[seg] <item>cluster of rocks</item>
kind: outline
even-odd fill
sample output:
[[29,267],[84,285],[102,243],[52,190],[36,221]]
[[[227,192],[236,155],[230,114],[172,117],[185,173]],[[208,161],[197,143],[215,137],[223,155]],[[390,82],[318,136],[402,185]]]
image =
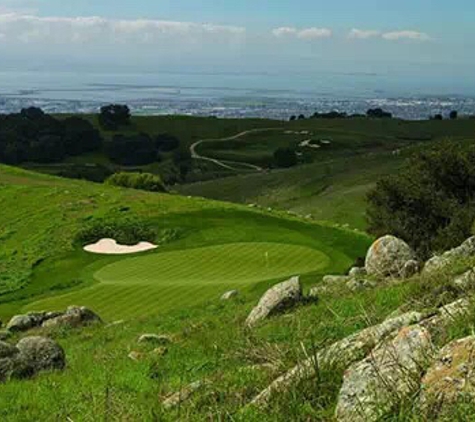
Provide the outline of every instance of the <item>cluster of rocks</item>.
[[140,336],[138,340],[138,344],[150,346],[154,347],[152,351],[146,352],[138,351],[134,350],[129,353],[128,357],[132,360],[138,362],[146,359],[152,356],[159,357],[166,355],[168,352],[168,348],[167,346],[173,342],[172,336],[164,335],[160,335],[147,333]]
[[92,323],[103,322],[97,314],[85,307],[70,306],[65,312],[30,312],[26,314],[14,316],[7,325],[7,330],[11,332],[23,332],[38,327],[50,328],[64,326],[78,327]]
[[65,354],[63,349],[58,343],[51,339],[34,335],[33,337],[26,337],[20,340],[15,346],[2,341],[0,343],[0,381],[3,382],[13,378],[21,379],[31,377],[41,371],[50,370],[60,370],[64,368],[66,363]]

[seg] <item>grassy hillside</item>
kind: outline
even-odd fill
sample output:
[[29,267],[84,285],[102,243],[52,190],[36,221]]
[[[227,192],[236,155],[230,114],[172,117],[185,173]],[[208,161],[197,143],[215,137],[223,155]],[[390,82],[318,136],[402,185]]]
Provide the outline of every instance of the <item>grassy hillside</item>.
[[[2,166],[0,170],[0,198],[2,202],[0,257],[1,290],[0,315],[10,315],[23,309],[58,309],[74,303],[91,306],[108,319],[139,316],[197,304],[215,296],[226,289],[237,287],[260,291],[271,281],[298,273],[302,274],[306,283],[316,282],[324,273],[344,271],[362,254],[369,241],[365,236],[324,225],[312,224],[277,213],[265,213],[242,206],[165,194],[155,194],[51,177]],[[86,253],[76,239],[78,231],[95,221],[111,221],[132,217],[143,221],[157,229],[155,241],[161,245],[156,252],[146,253],[136,258],[108,257]],[[215,262],[226,262],[220,268]]]

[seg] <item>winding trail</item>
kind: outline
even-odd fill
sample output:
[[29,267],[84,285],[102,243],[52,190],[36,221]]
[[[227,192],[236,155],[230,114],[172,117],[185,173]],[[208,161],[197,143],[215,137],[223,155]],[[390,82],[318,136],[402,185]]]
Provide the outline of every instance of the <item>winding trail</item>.
[[191,145],[190,148],[191,157],[194,159],[206,161],[211,162],[223,168],[234,171],[239,171],[240,169],[232,166],[233,164],[241,167],[245,167],[261,172],[265,170],[261,167],[250,163],[229,161],[224,161],[201,155],[196,151],[197,147],[207,142],[225,141],[229,141],[238,139],[252,133],[256,133],[270,131],[283,131],[283,128],[263,128],[261,129],[254,129],[245,131],[229,137],[220,138],[216,139],[210,139],[200,140]]

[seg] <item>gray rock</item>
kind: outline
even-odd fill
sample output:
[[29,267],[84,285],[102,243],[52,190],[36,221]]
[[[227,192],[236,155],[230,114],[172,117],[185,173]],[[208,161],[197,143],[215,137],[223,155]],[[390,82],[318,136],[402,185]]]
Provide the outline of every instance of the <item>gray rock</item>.
[[270,385],[254,398],[251,404],[255,406],[262,407],[266,406],[274,393],[286,391],[304,380],[314,378],[317,374],[318,369],[331,368],[336,365],[344,367],[365,357],[367,353],[386,337],[393,333],[398,331],[403,327],[422,321],[424,317],[423,313],[413,312],[409,312],[391,319],[386,320],[380,324],[365,329],[349,336],[321,350],[314,356],[300,362],[293,368],[273,381]]
[[19,349],[16,347],[8,343],[1,341],[0,342],[0,358],[2,359],[11,357],[18,353],[19,353]]
[[68,308],[66,312],[61,314],[58,316],[49,319],[43,322],[42,326],[46,328],[51,328],[63,326],[78,327],[94,323],[103,323],[100,317],[92,311],[85,307],[79,307],[73,306]]
[[139,337],[138,343],[151,343],[157,345],[165,345],[169,344],[173,341],[172,340],[169,336],[165,335],[149,334],[144,334]]
[[458,247],[448,251],[441,255],[435,256],[427,261],[424,267],[423,272],[425,274],[431,274],[445,269],[451,265],[457,260],[463,258],[467,258],[475,256],[475,236],[468,239]]
[[231,300],[232,299],[238,296],[239,294],[238,290],[232,290],[225,293],[221,296],[220,300],[225,301]]
[[463,289],[467,289],[475,286],[475,273],[474,269],[472,269],[459,276],[454,279],[452,284],[457,287]]
[[334,275],[328,275],[323,277],[322,282],[329,285],[334,284],[343,284],[351,280],[352,277],[348,276]]
[[416,260],[408,260],[404,265],[403,270],[401,276],[405,279],[410,278],[414,276],[420,272],[421,268],[421,264]]
[[422,380],[420,402],[422,411],[426,418],[425,420],[437,420],[438,414],[444,411],[448,407],[456,402],[463,397],[473,401],[475,398],[475,336],[471,336],[460,340],[453,341],[440,350],[433,365],[429,368]]
[[26,331],[35,327],[40,326],[44,318],[44,314],[40,313],[31,313],[24,315],[17,315],[11,318],[11,319],[7,325],[7,330],[14,332],[19,332]]
[[359,278],[367,276],[367,272],[365,268],[358,267],[354,267],[352,268],[351,268],[348,274],[351,278]]
[[366,258],[365,265],[366,270],[369,275],[381,278],[391,277],[400,278],[404,275],[404,267],[407,262],[415,259],[415,253],[406,242],[393,236],[385,236],[375,241],[368,251]]
[[372,352],[367,358],[351,366],[345,373],[343,384],[340,392],[336,409],[336,417],[337,421],[365,422],[378,421],[382,417],[390,412],[395,405],[402,399],[418,390],[422,369],[433,352],[430,332],[419,326],[402,328],[393,340],[386,341]]
[[178,392],[171,395],[164,400],[162,404],[165,409],[169,410],[177,406],[191,398],[196,392],[205,387],[207,383],[203,381],[198,381],[193,383],[192,383],[187,386]]
[[21,357],[23,358],[26,363],[35,373],[44,370],[59,370],[64,368],[66,363],[65,354],[63,348],[53,340],[48,338],[37,336],[27,337],[19,341],[16,347],[19,349]]
[[294,277],[289,280],[278,284],[269,289],[261,298],[258,304],[251,312],[246,321],[247,327],[252,327],[276,311],[292,306],[302,300],[302,288],[300,282],[299,277]]
[[356,292],[357,291],[361,291],[375,288],[377,285],[377,283],[373,281],[369,280],[361,279],[353,279],[348,282],[347,281],[346,287],[351,290]]

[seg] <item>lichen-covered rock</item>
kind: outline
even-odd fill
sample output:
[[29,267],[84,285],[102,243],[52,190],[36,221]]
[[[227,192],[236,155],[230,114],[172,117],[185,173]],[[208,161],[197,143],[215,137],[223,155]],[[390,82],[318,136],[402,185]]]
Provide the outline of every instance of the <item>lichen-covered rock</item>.
[[346,283],[346,287],[351,290],[356,292],[375,288],[378,285],[374,281],[362,279],[353,279]]
[[128,358],[136,362],[142,361],[142,360],[146,359],[147,355],[146,353],[137,351],[132,351],[128,354]]
[[452,264],[457,260],[461,258],[467,258],[475,256],[475,236],[468,239],[463,243],[459,246],[453,249],[448,251],[441,255],[435,256],[427,261],[424,267],[423,272],[425,274],[431,274],[445,269]]
[[183,402],[189,399],[199,390],[205,387],[207,383],[203,381],[198,381],[193,383],[192,383],[187,386],[178,392],[171,395],[164,400],[162,404],[164,408],[168,410],[173,408],[179,405]]
[[8,343],[1,341],[0,342],[0,358],[7,358],[19,353],[19,349],[16,347]]
[[158,345],[166,345],[171,343],[172,341],[171,337],[166,335],[148,334],[144,334],[139,337],[138,342],[139,343],[146,343]]
[[66,363],[65,354],[63,348],[55,341],[49,338],[37,336],[33,336],[21,339],[16,346],[19,350],[21,356],[29,367],[32,368],[35,373],[44,370],[59,370],[64,368]]
[[459,276],[454,279],[452,283],[455,286],[462,289],[468,289],[474,287],[475,287],[475,271],[474,269],[470,269],[470,270]]
[[43,327],[50,327],[48,328],[63,326],[77,327],[94,323],[101,323],[102,321],[100,317],[92,311],[85,307],[70,306],[65,312],[58,315],[59,316],[52,317],[44,321],[42,324]]
[[419,325],[402,328],[394,339],[385,342],[371,353],[367,358],[353,365],[346,371],[342,387],[339,396],[336,411],[336,417],[337,421],[365,422],[376,421],[389,412],[402,399],[417,391],[422,369],[433,352],[430,333]]
[[225,301],[231,300],[232,299],[238,296],[239,294],[238,290],[232,290],[225,293],[221,296],[220,300]]
[[355,267],[351,268],[348,274],[350,278],[362,278],[366,276],[367,276],[367,272],[365,268],[358,267]]
[[375,241],[368,251],[365,263],[365,267],[368,275],[380,278],[392,277],[399,278],[403,277],[404,273],[404,267],[407,262],[415,259],[415,253],[406,242],[393,236],[385,236]]
[[322,281],[323,283],[328,285],[337,284],[343,284],[351,280],[352,277],[348,276],[334,275],[328,275],[323,277]]
[[19,332],[26,331],[35,327],[40,326],[42,322],[44,317],[44,313],[31,313],[23,315],[17,315],[11,318],[11,319],[7,325],[7,330],[14,332]]
[[299,277],[294,277],[289,280],[278,284],[269,289],[261,298],[258,304],[251,312],[246,321],[246,325],[250,328],[273,313],[296,304],[302,299],[302,288],[300,282]]
[[471,336],[463,339],[452,342],[441,349],[436,358],[435,362],[428,370],[422,380],[420,401],[423,412],[429,420],[436,420],[439,413],[443,411],[452,404],[462,398],[475,399],[475,336]]
[[414,276],[420,272],[421,268],[421,264],[416,260],[408,260],[404,265],[401,276],[405,279],[410,278]]

